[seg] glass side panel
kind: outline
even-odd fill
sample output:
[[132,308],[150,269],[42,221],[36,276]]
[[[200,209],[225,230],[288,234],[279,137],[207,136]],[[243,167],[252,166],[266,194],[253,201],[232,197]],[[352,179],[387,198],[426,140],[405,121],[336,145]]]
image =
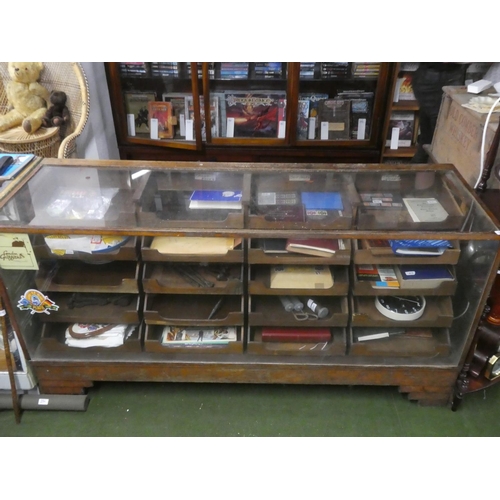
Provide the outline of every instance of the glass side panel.
[[381,62],[300,62],[298,120],[297,139],[307,141],[313,140],[328,141],[361,141],[370,139],[374,101],[377,85]]

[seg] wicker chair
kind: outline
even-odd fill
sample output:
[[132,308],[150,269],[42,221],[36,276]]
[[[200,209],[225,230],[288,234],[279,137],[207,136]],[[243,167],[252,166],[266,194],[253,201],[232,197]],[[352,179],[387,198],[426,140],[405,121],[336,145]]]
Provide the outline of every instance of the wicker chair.
[[[80,64],[75,62],[46,62],[39,81],[49,92],[53,90],[64,91],[67,96],[67,106],[70,112],[70,123],[67,127],[65,137],[61,140],[59,136],[58,127],[42,128],[32,134],[27,134],[21,126],[0,133],[0,152],[9,153],[33,153],[38,156],[47,157],[68,158],[76,155],[76,139],[82,132],[89,117],[89,91],[87,79]],[[6,113],[8,109],[8,103],[5,89],[7,83],[10,79],[7,68],[8,62],[0,62],[0,114]]]

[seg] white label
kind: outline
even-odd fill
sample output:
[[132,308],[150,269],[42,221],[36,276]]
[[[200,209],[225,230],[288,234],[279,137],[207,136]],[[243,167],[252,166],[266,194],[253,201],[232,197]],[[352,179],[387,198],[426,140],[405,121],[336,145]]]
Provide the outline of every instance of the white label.
[[234,136],[234,118],[230,117],[231,118],[227,118],[226,133],[226,137],[231,138],[235,137]]
[[408,276],[414,276],[416,274],[415,271],[407,271],[405,274]]
[[156,118],[151,118],[150,121],[150,138],[153,139],[157,140],[158,138],[158,119]]
[[190,141],[194,140],[194,130],[193,132],[194,121],[191,119],[186,119],[185,122],[185,128],[186,128],[185,132],[186,136],[186,140],[190,140]]
[[363,140],[365,139],[366,129],[366,120],[365,118],[361,118],[358,120],[357,139],[358,140]]
[[47,406],[49,403],[49,399],[45,398],[39,398],[38,401],[38,405],[43,406]]
[[127,114],[127,121],[128,135],[130,136],[134,136],[136,135],[135,126],[135,118],[133,114]]
[[391,136],[390,149],[398,149],[399,135],[400,129],[397,127],[393,127],[392,130]]
[[186,133],[185,118],[184,112],[179,115],[180,129],[180,135],[183,137],[185,137]]
[[311,178],[310,174],[290,174],[289,177],[289,181],[294,182],[310,182]]
[[323,140],[328,140],[328,130],[329,132],[328,126],[328,122],[321,122],[320,127],[320,139]]
[[279,121],[278,128],[278,138],[285,138],[286,126],[286,122],[282,120],[283,121]]
[[315,139],[316,119],[315,117],[310,117],[309,119],[308,138],[309,139]]

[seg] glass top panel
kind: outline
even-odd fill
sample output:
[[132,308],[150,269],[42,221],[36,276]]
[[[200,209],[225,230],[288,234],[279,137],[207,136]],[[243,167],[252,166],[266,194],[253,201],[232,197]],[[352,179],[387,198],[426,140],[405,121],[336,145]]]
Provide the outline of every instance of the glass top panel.
[[209,164],[187,163],[185,167],[169,162],[118,162],[112,166],[91,160],[66,160],[59,165],[57,160],[44,159],[40,168],[10,199],[4,198],[0,215],[2,226],[49,233],[59,229],[65,233],[94,230],[143,232],[152,231],[232,231],[319,230],[383,232],[392,231],[479,233],[491,233],[491,239],[496,239],[496,226],[472,194],[462,183],[451,166],[438,165],[431,169],[372,165]]

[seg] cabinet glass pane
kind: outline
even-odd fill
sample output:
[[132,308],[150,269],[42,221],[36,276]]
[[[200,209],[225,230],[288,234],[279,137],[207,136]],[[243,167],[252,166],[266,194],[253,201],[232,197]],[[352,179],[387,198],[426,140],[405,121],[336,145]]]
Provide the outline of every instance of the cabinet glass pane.
[[213,68],[209,66],[211,103],[213,102],[214,115],[219,125],[212,137],[232,138],[239,139],[251,138],[268,139],[285,138],[286,106],[287,64],[280,62],[218,62],[213,64]]
[[370,139],[374,103],[381,63],[355,62],[300,62],[297,136],[297,140],[342,141],[361,141]]
[[120,82],[123,93],[128,138],[149,139],[157,141],[194,141],[194,135],[190,130],[186,132],[186,121],[190,98],[192,102],[192,87],[189,63],[177,62],[120,62]]

